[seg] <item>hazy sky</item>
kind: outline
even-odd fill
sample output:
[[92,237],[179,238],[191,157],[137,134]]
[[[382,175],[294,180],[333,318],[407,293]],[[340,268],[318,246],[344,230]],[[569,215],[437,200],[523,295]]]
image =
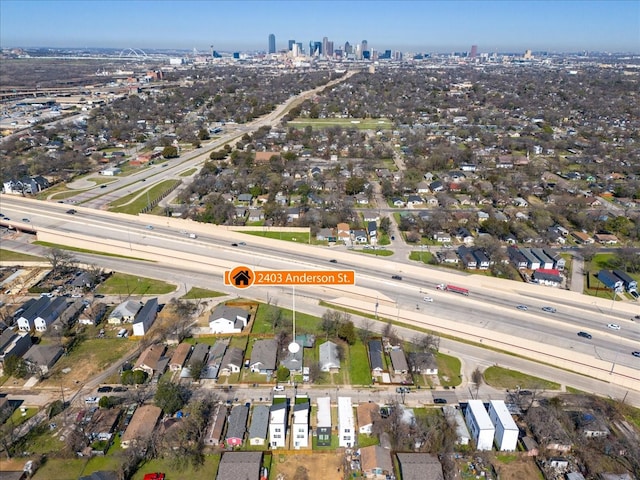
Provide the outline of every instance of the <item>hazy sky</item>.
[[206,53],[212,44],[218,50],[266,50],[270,32],[275,34],[277,49],[286,48],[289,38],[301,42],[306,50],[310,40],[321,41],[326,35],[338,48],[346,41],[354,44],[366,39],[370,47],[378,50],[393,49],[429,52],[467,51],[476,43],[479,52],[521,52],[525,50],[572,51],[590,50],[640,53],[640,1],[520,0],[483,1],[323,0],[255,1],[175,0],[0,0],[0,46],[4,48],[23,46],[197,49]]

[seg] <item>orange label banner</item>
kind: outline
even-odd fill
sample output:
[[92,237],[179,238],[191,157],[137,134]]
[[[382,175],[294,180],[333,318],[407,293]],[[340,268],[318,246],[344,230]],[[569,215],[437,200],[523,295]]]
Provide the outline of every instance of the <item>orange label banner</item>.
[[224,272],[224,284],[233,286],[242,289],[247,288],[253,285],[262,286],[305,285],[355,285],[355,272],[351,270],[337,271],[333,270],[327,271],[255,271],[245,266],[239,266]]

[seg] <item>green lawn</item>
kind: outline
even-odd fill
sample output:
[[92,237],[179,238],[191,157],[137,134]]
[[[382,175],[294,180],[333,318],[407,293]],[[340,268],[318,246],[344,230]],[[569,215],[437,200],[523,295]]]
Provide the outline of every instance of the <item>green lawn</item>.
[[268,231],[246,231],[242,233],[245,233],[251,235],[293,242],[309,244],[310,242],[310,232],[290,232]]
[[367,350],[366,346],[359,340],[358,340],[355,345],[351,346],[349,350],[348,361],[348,367],[350,378],[350,383],[353,385],[370,385],[372,379],[369,364]]
[[0,261],[10,261],[14,262],[29,261],[46,261],[46,259],[42,257],[34,256],[18,252],[14,252],[9,250],[3,249],[0,248]]
[[425,264],[429,264],[432,262],[433,256],[430,252],[416,251],[412,251],[410,254],[409,259],[415,261],[420,261]]
[[358,250],[359,253],[362,253],[377,256],[382,256],[384,257],[393,255],[394,253],[393,251],[384,249],[377,248],[375,249],[366,249]]
[[323,129],[338,126],[346,128],[353,128],[365,130],[377,130],[379,129],[388,130],[392,128],[392,123],[390,120],[382,118],[378,119],[359,119],[347,118],[345,119],[337,118],[317,119],[303,118],[297,118],[288,122],[287,121],[287,126],[303,129],[307,126],[310,126],[315,129]]
[[201,480],[210,480],[215,478],[221,458],[219,454],[205,456],[204,464],[197,470],[190,467],[183,471],[178,471],[172,468],[169,460],[161,459],[152,460],[146,463],[133,475],[132,480],[142,480],[146,473],[161,472],[165,473],[168,480],[178,479]]
[[148,260],[140,258],[133,257],[122,255],[107,253],[100,251],[80,248],[59,244],[52,243],[50,242],[36,241],[32,244],[52,248],[57,248],[63,250],[65,250],[82,253],[86,253],[105,256],[143,261],[148,261]]
[[112,275],[96,289],[97,293],[108,295],[120,294],[133,295],[156,295],[169,293],[175,291],[175,286],[171,284],[158,280],[135,276],[116,272]]
[[189,169],[180,173],[179,176],[184,177],[190,176],[191,175],[197,171],[197,169],[196,168],[193,168]]
[[174,187],[180,180],[165,180],[154,185],[150,188],[143,188],[123,197],[109,205],[109,211],[131,214],[137,214],[143,210],[149,203],[156,200],[166,191]]
[[484,380],[487,384],[496,388],[515,389],[519,387],[523,389],[550,390],[560,390],[560,384],[550,381],[544,379],[501,367],[494,366],[486,369],[483,374]]
[[436,359],[438,367],[438,377],[442,386],[458,386],[461,382],[461,363],[459,359],[442,353],[436,353]]
[[180,298],[185,299],[192,299],[211,298],[224,296],[228,294],[215,291],[205,289],[197,287],[192,287],[185,295]]
[[[273,316],[275,309],[280,308],[280,315],[285,322],[292,324],[293,314],[292,310],[282,308],[271,305],[259,304],[258,308],[252,329],[253,334],[274,334]],[[303,333],[317,334],[321,333],[320,328],[321,320],[317,317],[306,314],[300,312],[296,312],[296,332],[300,334]]]

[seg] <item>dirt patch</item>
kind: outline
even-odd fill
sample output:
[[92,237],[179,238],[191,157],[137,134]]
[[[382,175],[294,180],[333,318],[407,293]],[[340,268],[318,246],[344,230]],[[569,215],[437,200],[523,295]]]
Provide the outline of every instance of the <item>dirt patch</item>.
[[272,464],[272,472],[269,477],[272,479],[293,480],[296,473],[299,467],[306,468],[307,480],[343,480],[343,464],[344,454],[340,451],[323,453],[315,452],[312,454],[281,454],[274,452]]
[[521,457],[517,459],[506,463],[500,463],[499,461],[493,462],[495,468],[501,480],[539,480],[540,476],[540,472],[532,457]]

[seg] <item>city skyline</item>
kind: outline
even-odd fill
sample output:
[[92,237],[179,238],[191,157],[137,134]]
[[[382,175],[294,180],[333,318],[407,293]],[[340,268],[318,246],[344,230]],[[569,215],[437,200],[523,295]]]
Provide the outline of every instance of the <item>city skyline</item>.
[[0,47],[5,48],[25,47],[86,48],[160,48],[208,50],[211,45],[218,51],[268,51],[268,35],[275,34],[277,52],[287,49],[289,40],[294,39],[304,45],[327,38],[337,47],[347,42],[356,44],[367,38],[370,47],[380,51],[387,49],[421,52],[469,51],[476,44],[478,52],[522,52],[526,50],[560,52],[598,51],[640,53],[640,1],[523,1],[513,2],[491,1],[374,1],[370,2],[270,1],[205,2],[199,1],[84,1],[3,0],[0,4]]

